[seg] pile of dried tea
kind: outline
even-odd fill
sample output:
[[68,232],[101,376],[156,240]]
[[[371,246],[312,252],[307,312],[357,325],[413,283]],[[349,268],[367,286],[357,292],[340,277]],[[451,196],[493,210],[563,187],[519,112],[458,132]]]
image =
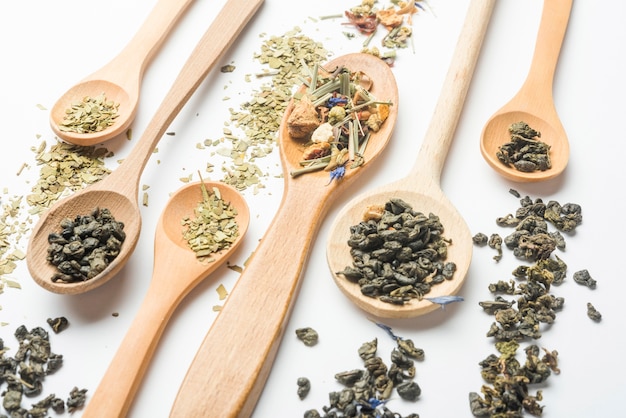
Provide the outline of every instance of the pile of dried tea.
[[[482,376],[487,383],[480,388],[482,395],[476,392],[469,393],[470,408],[474,416],[480,417],[507,416],[521,416],[524,410],[532,415],[541,416],[543,407],[539,403],[542,399],[541,389],[531,394],[531,387],[544,383],[553,373],[558,375],[557,352],[543,348],[544,355],[540,357],[540,347],[531,343],[525,348],[526,360],[522,365],[515,356],[521,342],[541,339],[542,332],[554,323],[565,302],[564,298],[553,295],[553,287],[561,284],[566,277],[567,265],[563,260],[553,253],[555,249],[565,250],[565,240],[561,232],[572,233],[582,222],[582,211],[579,205],[570,203],[563,205],[555,201],[545,203],[540,199],[533,200],[527,196],[520,199],[520,206],[516,212],[496,219],[496,224],[501,227],[514,227],[515,231],[504,239],[505,246],[518,258],[533,264],[517,266],[512,273],[513,278],[508,281],[502,280],[489,284],[488,289],[495,299],[478,302],[484,311],[495,318],[486,335],[494,340],[499,355],[491,354],[480,363]],[[475,245],[485,245],[486,234],[479,233],[474,236]],[[593,309],[588,308],[588,315],[595,316]],[[511,191],[517,198],[521,196],[515,191]],[[551,233],[549,225],[557,230]]]
[[[316,409],[309,410],[304,413],[304,418],[337,417],[388,417],[401,418],[399,414],[390,410],[386,405],[395,393],[404,400],[415,401],[421,396],[421,388],[414,379],[416,374],[415,361],[422,361],[424,357],[424,351],[416,347],[411,339],[405,339],[394,335],[389,327],[379,324],[396,341],[397,345],[392,351],[390,356],[391,362],[389,366],[377,355],[378,345],[378,339],[363,343],[357,352],[363,361],[364,369],[354,369],[340,372],[335,375],[335,380],[344,386],[344,390],[329,393],[329,405],[323,407],[324,415],[320,414]],[[418,414],[412,413],[405,418],[419,418]]]
[[105,165],[104,158],[113,155],[106,148],[91,146],[81,146],[58,142],[47,148],[46,142],[42,142],[38,148],[34,149],[37,165],[41,167],[37,183],[32,187],[31,194],[26,196],[26,200],[31,209],[30,214],[38,214],[69,193],[82,189],[87,185],[95,183],[108,175],[110,171]]
[[401,305],[413,299],[421,300],[436,285],[452,278],[456,269],[455,262],[446,262],[448,242],[443,235],[444,228],[437,216],[433,214],[426,215],[413,210],[411,206],[400,199],[391,199],[384,206],[369,207],[362,222],[349,228],[351,233],[348,243],[354,264],[336,273],[359,285],[363,295],[379,299],[384,302]]
[[185,218],[181,221],[183,226],[183,237],[198,259],[203,262],[210,262],[214,261],[213,255],[230,247],[239,235],[238,224],[236,220],[237,210],[230,203],[223,200],[219,190],[216,186],[210,192],[202,181],[201,186],[203,199],[198,204],[194,210],[194,218]]
[[71,107],[65,110],[65,114],[63,120],[60,124],[59,129],[64,132],[73,132],[82,134],[99,132],[113,125],[118,116],[119,103],[107,100],[105,94],[103,93],[95,97],[86,96],[79,102],[72,103]]
[[526,123],[522,121],[517,123],[512,124],[508,129],[510,136],[510,141],[501,145],[496,153],[498,160],[508,167],[513,167],[517,170],[523,172],[545,171],[551,168],[550,151],[550,146],[539,139],[541,137],[541,133],[533,129]]
[[66,218],[60,222],[60,232],[49,234],[48,239],[49,244],[47,260],[58,268],[58,272],[53,275],[52,281],[66,283],[81,282],[91,279],[99,274],[118,256],[126,236],[123,223],[116,220],[108,208],[95,208],[89,215],[77,215],[74,219]]
[[490,385],[484,385],[482,389],[484,398],[474,391],[469,394],[470,409],[475,417],[521,417],[524,410],[534,416],[542,416],[543,406],[538,403],[544,398],[540,389],[533,395],[529,392],[529,386],[543,384],[551,374],[560,372],[557,362],[557,352],[544,349],[544,355],[536,344],[530,345],[525,349],[526,359],[522,365],[515,357],[519,346],[517,341],[503,341],[495,344],[499,355],[492,354],[479,363],[481,367],[481,375]]
[[363,158],[371,133],[379,130],[389,115],[389,107],[392,103],[377,100],[369,90],[372,84],[370,78],[364,72],[354,72],[345,67],[329,72],[316,63],[310,71],[306,83],[306,91],[301,91],[294,95],[294,107],[287,120],[288,133],[292,140],[302,142],[305,146],[300,163],[303,168],[290,172],[292,177],[314,171],[324,170],[331,173],[331,178],[341,178],[349,161],[349,168],[356,168],[363,164]]
[[48,395],[36,403],[32,403],[29,409],[22,407],[23,397],[32,398],[42,394],[45,377],[58,371],[63,363],[63,356],[52,352],[48,333],[41,326],[29,330],[23,325],[16,329],[14,335],[20,345],[12,358],[5,355],[8,349],[4,347],[4,342],[0,338],[0,385],[6,384],[6,388],[2,392],[2,405],[11,417],[22,418],[47,417],[50,409],[59,415],[67,410],[70,414],[85,404],[87,390],[75,387],[65,401],[53,394]]
[[[424,9],[421,1],[414,1],[402,2],[394,1],[382,8],[376,7],[376,0],[362,0],[360,4],[345,11],[344,14],[350,24],[361,34],[367,37],[363,44],[365,52],[381,57],[391,64],[394,60],[396,50],[408,47],[413,35],[412,24],[413,15]],[[372,39],[378,33],[379,29],[385,31],[380,46],[385,52],[381,53],[378,47],[369,48]],[[351,33],[346,36],[353,37]]]
[[[530,261],[545,259],[549,258],[553,251],[557,249],[565,250],[565,241],[561,232],[569,233],[574,231],[582,222],[582,210],[579,204],[569,203],[562,205],[558,202],[552,200],[545,204],[542,199],[533,200],[527,196],[520,200],[520,205],[515,214],[508,214],[495,220],[498,225],[504,227],[514,227],[515,231],[503,239],[504,243],[513,253],[518,258]],[[549,232],[549,224],[557,229],[553,232]]]

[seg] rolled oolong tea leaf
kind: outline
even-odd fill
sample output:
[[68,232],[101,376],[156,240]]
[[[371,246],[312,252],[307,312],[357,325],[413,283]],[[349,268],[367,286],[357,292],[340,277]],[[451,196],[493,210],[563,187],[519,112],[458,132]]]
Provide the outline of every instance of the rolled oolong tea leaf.
[[413,210],[409,204],[400,199],[390,199],[384,206],[367,208],[363,219],[359,224],[351,226],[348,244],[353,261],[353,265],[335,273],[359,285],[363,295],[381,300],[386,303],[402,305],[413,299],[421,300],[436,285],[452,278],[456,269],[455,263],[446,261],[448,241],[443,235],[444,228],[438,216],[431,214],[427,215]]
[[78,409],[84,406],[86,401],[86,397],[87,389],[79,389],[75,386],[71,391],[69,396],[66,402],[68,410],[68,412],[72,413]]
[[500,162],[509,167],[512,167],[519,171],[523,172],[546,171],[552,167],[549,154],[551,146],[540,140],[541,133],[533,129],[525,122],[521,121],[513,124],[508,128],[510,140],[499,147],[496,156]]
[[601,320],[602,316],[600,312],[595,308],[593,304],[589,303],[587,303],[587,316],[591,319],[597,322]]
[[63,331],[69,327],[69,322],[66,317],[61,316],[63,317],[52,318],[48,318],[47,321],[48,325],[52,328],[55,333],[59,333]]
[[307,327],[299,328],[295,331],[297,338],[303,342],[307,346],[312,346],[316,345],[319,339],[318,333],[313,328]]
[[60,221],[60,231],[49,234],[48,239],[49,244],[47,258],[48,262],[56,266],[59,271],[52,276],[52,282],[71,283],[85,281],[93,278],[103,271],[119,254],[126,236],[123,223],[116,220],[108,208],[95,208],[89,215],[78,215],[73,219],[67,218]]
[[105,92],[95,97],[86,96],[79,102],[73,103],[70,108],[66,109],[64,117],[59,127],[62,132],[73,132],[83,134],[98,132],[102,131],[113,125],[118,116],[119,103],[112,102],[106,99]]
[[202,181],[201,186],[203,199],[198,204],[194,210],[194,218],[182,218],[183,232],[183,237],[190,249],[194,251],[198,260],[202,262],[214,262],[212,255],[230,247],[239,235],[239,227],[236,220],[237,210],[230,203],[223,200],[218,188],[213,188],[211,193]]
[[591,289],[596,289],[597,281],[591,277],[590,272],[586,269],[578,271],[573,274],[573,278],[575,282],[581,285],[589,287]]
[[301,377],[297,379],[297,387],[298,385],[297,393],[299,397],[301,400],[305,399],[308,394],[309,393],[311,388],[311,384],[309,379],[305,377]]
[[485,233],[479,232],[474,235],[472,239],[473,243],[478,246],[483,246],[488,244],[489,238]]
[[400,397],[406,400],[413,401],[417,400],[421,394],[421,389],[417,383],[413,381],[405,382],[398,385],[396,389]]
[[498,252],[497,253],[493,258],[496,262],[500,261],[503,255],[502,247],[502,243],[503,241],[500,235],[496,233],[495,233],[490,236],[488,241],[487,243],[490,248],[494,249]]

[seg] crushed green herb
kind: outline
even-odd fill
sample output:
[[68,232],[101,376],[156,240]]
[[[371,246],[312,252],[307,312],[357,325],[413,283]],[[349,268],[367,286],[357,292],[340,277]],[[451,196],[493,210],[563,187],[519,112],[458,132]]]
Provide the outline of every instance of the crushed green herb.
[[66,109],[63,120],[60,124],[59,129],[64,132],[73,132],[81,134],[91,133],[103,131],[114,124],[118,116],[119,103],[114,102],[106,99],[105,93],[102,93],[95,97],[86,96],[79,102],[72,103],[70,108]]
[[26,201],[31,208],[29,213],[34,215],[39,214],[61,198],[72,192],[83,189],[87,185],[96,183],[110,173],[110,169],[106,167],[104,159],[113,156],[106,148],[91,146],[79,146],[61,142],[57,142],[48,148],[44,140],[37,149],[33,149],[37,164],[40,168],[39,177],[36,184],[32,188],[30,194],[26,196]]
[[187,217],[181,220],[183,227],[183,237],[198,259],[203,262],[210,262],[214,261],[213,255],[231,246],[239,235],[238,224],[236,220],[237,210],[230,203],[223,200],[219,190],[216,186],[211,190],[207,189],[203,181],[201,185],[203,199],[198,204],[194,210],[194,217]]
[[223,181],[239,190],[243,190],[254,187],[255,191],[263,187],[262,178],[267,175],[256,163],[257,159],[265,157],[274,151],[282,117],[291,97],[294,86],[301,84],[300,75],[305,65],[310,66],[317,62],[325,62],[329,54],[322,44],[302,34],[301,29],[297,27],[281,35],[271,36],[264,40],[259,51],[254,53],[254,59],[267,68],[259,75],[270,79],[253,91],[251,97],[237,109],[230,108],[230,117],[226,124],[237,130],[227,128],[221,140],[205,141],[205,146],[219,147],[218,153],[230,159],[230,163],[222,167],[224,174]]

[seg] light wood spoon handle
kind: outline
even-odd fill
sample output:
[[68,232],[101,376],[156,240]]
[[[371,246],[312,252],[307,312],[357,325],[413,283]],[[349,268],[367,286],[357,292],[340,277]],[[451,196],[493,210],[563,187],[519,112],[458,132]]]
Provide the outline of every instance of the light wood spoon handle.
[[464,25],[458,40],[455,51],[430,123],[422,143],[416,162],[409,175],[400,182],[412,182],[416,179],[420,179],[419,183],[427,189],[440,190],[440,178],[444,163],[454,136],[477,61],[494,6],[496,0],[475,0],[470,3]]
[[186,418],[206,416],[206,410],[221,418],[251,416],[266,381],[280,344],[299,285],[299,279],[309,253],[309,248],[317,231],[318,220],[325,212],[324,188],[319,186],[319,182],[312,182],[314,187],[302,177],[299,182],[290,184],[294,188],[285,192],[281,206],[251,259],[205,338],[194,359],[180,388],[169,417]]
[[[82,417],[125,417],[131,405],[163,332],[170,318],[183,296],[178,292],[169,291],[162,285],[169,280],[175,280],[180,274],[180,263],[172,258],[167,258],[168,262],[162,262],[155,264],[152,282],[139,310],[120,346],[93,396],[88,402]],[[184,257],[186,254],[177,254]]]
[[121,52],[111,61],[103,67],[89,76],[84,80],[100,80],[100,74],[105,74],[105,79],[121,86],[130,94],[138,97],[142,75],[146,67],[160,47],[175,24],[193,0],[159,0],[142,25],[139,30]]
[[[573,0],[544,0],[544,4],[534,52],[528,76],[520,92],[528,97],[546,95],[552,98],[553,82],[555,73],[561,48],[567,28],[573,2]],[[528,100],[528,102],[534,102],[534,100]],[[520,98],[520,102],[525,101]]]
[[118,191],[132,199],[136,199],[141,174],[156,145],[165,133],[172,121],[206,77],[218,60],[231,45],[263,2],[263,0],[228,0],[201,39],[184,65],[169,91],[146,128],[142,136],[125,160],[117,169],[106,178],[100,182],[101,187]]

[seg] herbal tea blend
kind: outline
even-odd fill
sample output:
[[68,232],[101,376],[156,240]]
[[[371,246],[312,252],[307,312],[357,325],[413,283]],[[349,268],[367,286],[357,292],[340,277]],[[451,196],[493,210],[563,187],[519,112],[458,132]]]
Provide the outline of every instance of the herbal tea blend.
[[392,199],[383,206],[370,207],[360,223],[349,228],[351,233],[348,243],[354,264],[336,273],[359,285],[362,293],[366,296],[377,298],[384,302],[401,305],[413,299],[421,300],[436,285],[452,278],[456,269],[455,263],[446,261],[448,241],[443,236],[444,227],[437,216],[433,214],[426,215],[413,210],[411,206],[400,199]]
[[[225,174],[223,181],[241,190],[253,187],[257,190],[263,187],[262,179],[266,175],[256,163],[258,159],[263,158],[273,152],[282,117],[292,95],[294,87],[301,83],[300,77],[303,67],[318,62],[323,62],[328,58],[329,52],[325,50],[322,44],[304,35],[298,26],[280,35],[271,36],[264,40],[259,51],[254,53],[254,58],[267,67],[255,77],[269,80],[262,85],[237,109],[230,108],[230,118],[225,123],[223,139],[205,141],[205,145],[220,146],[224,143],[231,143],[230,149],[221,149],[217,152],[232,159],[232,163],[221,169]],[[245,75],[245,82],[251,82],[251,75]],[[238,136],[236,130],[242,134]]]
[[62,132],[73,132],[82,134],[99,132],[113,125],[118,115],[119,104],[106,99],[105,92],[98,96],[94,97],[85,96],[80,102],[72,103],[71,107],[66,109],[64,118],[59,128]]
[[550,146],[540,140],[541,133],[533,129],[526,123],[522,121],[513,124],[509,127],[510,141],[500,146],[496,156],[506,166],[512,167],[521,172],[546,171],[552,167],[550,157]]
[[[412,43],[412,31],[413,15],[424,9],[422,1],[400,2],[394,2],[379,8],[374,0],[362,0],[359,5],[351,7],[343,13],[350,24],[361,34],[367,37],[363,44],[365,48],[364,52],[379,56],[391,65],[394,61],[397,49],[408,48]],[[380,43],[383,52],[376,46],[368,47],[379,29],[386,32]],[[343,32],[348,37],[354,37],[354,34]]]
[[184,218],[181,222],[183,226],[183,237],[189,246],[195,253],[198,260],[202,262],[214,262],[212,255],[230,247],[240,234],[236,220],[237,210],[229,202],[225,202],[221,197],[219,189],[215,186],[211,192],[206,187],[203,181],[200,185],[203,198],[194,210],[195,218]]
[[51,233],[48,238],[49,245],[47,259],[50,263],[56,266],[59,271],[52,276],[52,282],[71,283],[85,281],[91,279],[99,274],[118,256],[126,236],[123,223],[116,220],[108,208],[95,208],[89,215],[77,215],[74,219],[66,218],[60,222],[60,232]]
[[367,74],[360,72],[352,72],[347,68],[338,68],[328,71],[316,64],[310,71],[309,78],[305,81],[306,91],[297,93],[294,97],[295,103],[287,122],[288,132],[292,139],[303,143],[303,152],[300,164],[303,168],[290,172],[292,177],[315,171],[324,170],[330,173],[330,179],[341,178],[347,166],[353,170],[363,164],[363,157],[371,132],[377,132],[388,117],[390,102],[380,102],[369,92],[372,83]]

